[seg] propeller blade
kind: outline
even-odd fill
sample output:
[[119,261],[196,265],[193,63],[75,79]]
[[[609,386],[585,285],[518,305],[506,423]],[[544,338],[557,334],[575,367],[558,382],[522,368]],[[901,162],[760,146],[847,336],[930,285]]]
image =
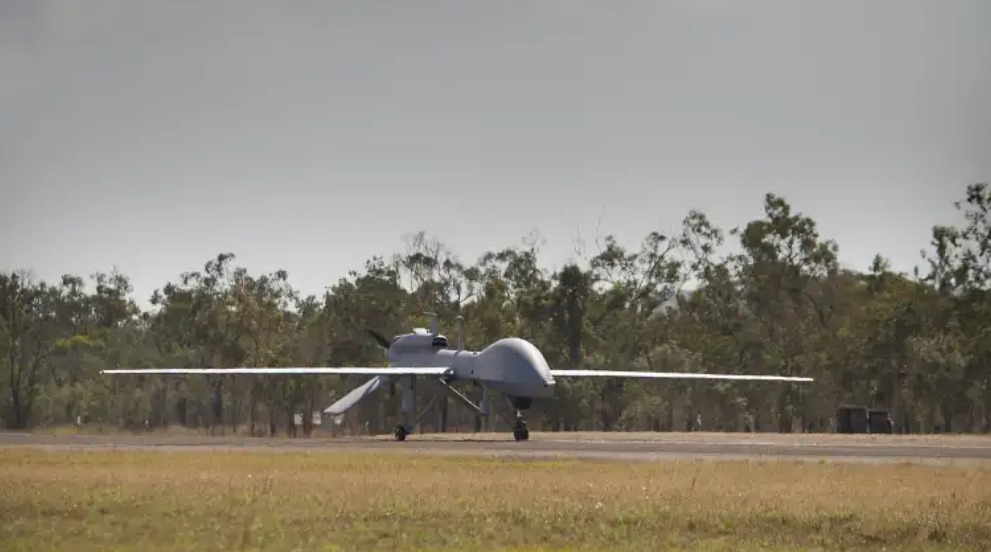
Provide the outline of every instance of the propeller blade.
[[371,329],[367,329],[368,333],[377,341],[379,345],[386,349],[389,349],[391,345],[390,341],[383,336],[379,333]]
[[[381,346],[387,350],[391,347],[391,342],[388,340],[381,334],[374,330],[369,328],[367,331]],[[396,393],[396,385],[394,380],[390,379],[388,384],[389,396],[391,398],[395,397]]]

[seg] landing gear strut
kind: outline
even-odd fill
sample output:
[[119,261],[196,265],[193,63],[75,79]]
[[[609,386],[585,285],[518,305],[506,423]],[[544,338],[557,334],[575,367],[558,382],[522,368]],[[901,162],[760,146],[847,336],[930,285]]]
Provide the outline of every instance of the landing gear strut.
[[511,397],[510,402],[516,414],[516,423],[513,432],[514,439],[517,441],[526,441],[529,437],[529,433],[526,422],[523,415],[523,411],[529,408],[532,402],[530,398],[516,397]]

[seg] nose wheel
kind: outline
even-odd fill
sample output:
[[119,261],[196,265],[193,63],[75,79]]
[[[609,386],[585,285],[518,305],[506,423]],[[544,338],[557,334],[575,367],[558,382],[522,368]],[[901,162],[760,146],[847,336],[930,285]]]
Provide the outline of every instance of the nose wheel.
[[526,441],[529,437],[529,432],[525,421],[522,416],[521,412],[517,409],[516,414],[517,418],[513,433],[514,439],[517,441]]
[[394,431],[395,441],[404,441],[408,434],[407,429],[402,425],[397,425]]

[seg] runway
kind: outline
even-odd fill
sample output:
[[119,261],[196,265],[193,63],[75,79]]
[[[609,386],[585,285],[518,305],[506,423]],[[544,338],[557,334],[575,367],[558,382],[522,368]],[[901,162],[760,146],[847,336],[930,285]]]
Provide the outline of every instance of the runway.
[[659,461],[673,459],[801,460],[810,461],[962,463],[991,463],[991,436],[911,436],[877,435],[696,433],[534,433],[528,442],[514,442],[510,436],[501,434],[456,434],[412,435],[404,442],[395,442],[389,436],[337,438],[322,437],[304,438],[256,438],[236,436],[216,437],[193,435],[120,434],[114,435],[73,434],[53,435],[25,433],[0,433],[0,448],[21,447],[80,450],[93,449],[133,449],[166,451],[269,450],[291,452],[295,451],[360,452],[478,455],[518,458],[568,458],[637,461]]

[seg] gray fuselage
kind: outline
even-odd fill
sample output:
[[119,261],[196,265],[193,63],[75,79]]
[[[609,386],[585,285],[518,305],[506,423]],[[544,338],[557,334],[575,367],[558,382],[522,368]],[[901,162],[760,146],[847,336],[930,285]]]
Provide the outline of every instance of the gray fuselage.
[[506,338],[498,340],[481,351],[449,349],[446,337],[442,335],[432,335],[421,330],[415,333],[396,336],[387,353],[390,364],[414,367],[450,367],[456,380],[475,380],[487,388],[515,397],[548,398],[554,395],[555,381],[543,356],[533,344],[521,338]]

